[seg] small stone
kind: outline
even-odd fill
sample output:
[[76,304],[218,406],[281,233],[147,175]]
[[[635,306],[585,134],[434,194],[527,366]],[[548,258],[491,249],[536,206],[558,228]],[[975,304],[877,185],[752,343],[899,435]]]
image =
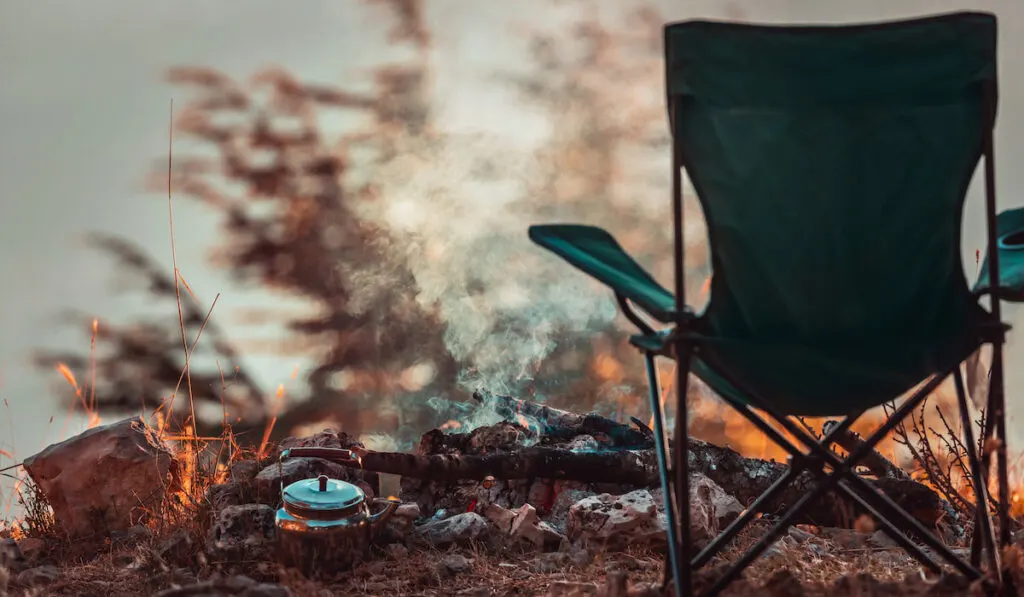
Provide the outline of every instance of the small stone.
[[512,537],[535,548],[546,550],[557,549],[564,537],[548,524],[540,520],[533,506],[529,504],[523,504],[515,514],[509,533]]
[[51,584],[60,578],[61,572],[57,567],[47,565],[27,569],[18,574],[17,579],[19,584],[27,586],[41,586]]
[[476,540],[481,540],[488,534],[489,526],[486,519],[474,512],[466,512],[442,520],[432,521],[421,526],[416,529],[416,536],[434,545],[443,546],[455,543],[466,543]]
[[275,511],[268,506],[261,504],[248,504],[227,507],[218,514],[211,529],[211,534],[208,544],[211,555],[221,559],[240,559],[251,560],[269,556],[276,534]]
[[230,467],[229,472],[229,476],[232,482],[243,484],[251,483],[260,471],[260,464],[255,460],[248,459],[235,462]]
[[218,512],[223,509],[230,506],[236,506],[251,502],[254,497],[251,488],[235,481],[227,483],[211,485],[207,490],[206,495],[206,499],[210,504],[212,512]]
[[490,588],[485,586],[480,586],[461,590],[455,594],[459,597],[489,597],[492,592]]
[[507,509],[497,504],[491,503],[485,506],[482,511],[483,516],[495,526],[500,532],[505,533],[511,532],[512,524],[518,512]]
[[473,560],[467,558],[460,554],[448,554],[442,558],[437,567],[439,573],[443,576],[452,576],[466,572],[472,569]]
[[404,503],[399,505],[394,513],[388,520],[382,529],[379,530],[374,536],[374,542],[379,545],[384,545],[403,542],[408,533],[413,530],[415,521],[421,516],[421,511],[419,505],[415,503]]
[[598,495],[597,493],[588,489],[584,489],[575,487],[561,487],[562,483],[556,483],[555,490],[555,498],[551,510],[546,519],[548,523],[561,533],[565,533],[570,509],[574,504],[584,499]]
[[407,520],[413,522],[421,517],[421,511],[420,506],[414,502],[412,503],[404,503],[398,506],[393,515],[393,517]]

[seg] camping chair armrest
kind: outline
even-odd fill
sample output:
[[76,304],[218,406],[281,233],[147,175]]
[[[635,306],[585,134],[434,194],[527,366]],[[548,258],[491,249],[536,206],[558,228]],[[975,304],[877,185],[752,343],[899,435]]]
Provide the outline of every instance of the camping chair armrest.
[[[675,296],[663,287],[627,253],[609,233],[597,227],[582,225],[560,224],[556,225],[537,225],[529,227],[529,237],[537,244],[551,251],[574,266],[606,285],[615,293],[621,304],[626,300],[636,305],[662,323],[672,323],[675,319]],[[632,322],[634,313],[628,315]]]
[[980,267],[980,273],[973,290],[976,295],[994,294],[1001,300],[1012,302],[1024,302],[1024,207],[1001,212],[997,217],[997,247],[999,259],[999,279],[994,292],[989,281],[988,262],[989,257],[987,251]]

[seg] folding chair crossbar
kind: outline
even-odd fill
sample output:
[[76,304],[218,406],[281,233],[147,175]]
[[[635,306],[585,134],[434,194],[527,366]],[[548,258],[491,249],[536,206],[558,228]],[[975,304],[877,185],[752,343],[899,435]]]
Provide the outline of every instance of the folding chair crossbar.
[[[862,449],[852,454],[843,462],[827,448],[830,442],[826,440],[819,442],[785,418],[774,412],[753,392],[739,381],[729,377],[729,381],[752,397],[751,401],[756,404],[805,445],[839,474],[840,467],[849,472],[842,473],[859,489],[867,493],[875,503],[891,513],[910,527],[920,539],[965,575],[974,578],[979,578],[983,575],[976,569],[965,564],[915,518],[863,479],[853,473],[853,467],[868,454],[893,429],[904,421],[922,401],[952,373],[958,389],[958,395],[963,393],[962,377],[957,366],[950,372],[937,374],[909,398],[906,402],[883,426],[867,439]],[[796,449],[770,426],[747,408],[739,409],[739,413],[753,422],[777,444],[793,454]],[[834,437],[836,431],[848,429],[862,413],[845,418],[830,435]],[[981,473],[976,459],[971,458],[972,470]],[[965,417],[965,428],[970,434],[970,419]],[[998,569],[998,559],[992,559],[992,570]],[[724,377],[728,375],[720,368],[716,368],[716,372]],[[966,413],[966,402],[961,400],[961,410]],[[990,548],[989,553],[994,556],[995,550]],[[911,555],[919,551],[911,548]],[[900,538],[892,537],[900,543]]]
[[[886,422],[845,459],[841,459],[828,448],[838,436],[848,430],[863,412],[847,416],[819,441],[769,407],[741,382],[733,378],[712,358],[701,355],[707,365],[729,383],[749,397],[751,405],[763,411],[808,449],[809,453],[803,452],[749,406],[728,401],[729,405],[753,424],[775,443],[791,454],[789,470],[776,481],[718,536],[690,561],[691,570],[701,568],[758,515],[765,504],[804,472],[810,472],[818,477],[815,487],[789,508],[773,527],[721,575],[705,595],[712,596],[724,589],[745,568],[777,540],[812,502],[831,490],[849,499],[870,515],[895,542],[928,569],[938,574],[941,569],[923,549],[911,541],[892,521],[898,520],[911,529],[922,542],[968,578],[977,579],[985,577],[973,561],[969,565],[959,558],[919,521],[855,472],[856,465],[872,452],[882,439],[909,416],[952,372],[957,386],[962,418],[968,422],[962,377],[958,368],[935,375],[906,400]],[[981,487],[979,502],[985,513],[978,512],[983,533],[987,533],[991,569],[999,569],[988,517],[984,486],[978,482],[982,475],[979,459],[968,453],[976,486]],[[645,350],[652,407],[656,426],[663,420],[653,352]],[[677,498],[683,488],[675,484],[676,504],[666,503],[668,525],[675,532],[676,512],[686,501]],[[669,535],[670,558],[674,563],[681,560],[679,539]],[[660,466],[666,453],[664,432],[656,430]],[[973,433],[967,428],[965,442],[973,447]],[[699,342],[688,343],[692,352],[699,352]],[[684,407],[685,391],[679,395],[680,408]],[[673,570],[674,580],[679,583],[678,572]],[[686,351],[676,347],[677,356]],[[663,484],[670,476],[665,470]],[[833,470],[830,474],[825,471],[825,466]]]

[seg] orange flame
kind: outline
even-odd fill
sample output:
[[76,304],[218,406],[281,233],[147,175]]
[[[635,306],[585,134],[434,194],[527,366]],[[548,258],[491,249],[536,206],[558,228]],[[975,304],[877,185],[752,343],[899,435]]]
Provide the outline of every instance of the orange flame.
[[460,429],[462,427],[462,423],[453,419],[446,422],[438,428],[442,431],[448,431]]
[[277,390],[276,399],[273,405],[272,412],[273,413],[265,429],[258,452],[261,458],[266,456],[266,447],[273,429],[276,423],[277,417],[283,398],[285,390],[283,384],[280,384]]
[[81,397],[81,391],[74,374],[66,364],[62,363],[57,363],[57,369],[75,390],[76,396]]

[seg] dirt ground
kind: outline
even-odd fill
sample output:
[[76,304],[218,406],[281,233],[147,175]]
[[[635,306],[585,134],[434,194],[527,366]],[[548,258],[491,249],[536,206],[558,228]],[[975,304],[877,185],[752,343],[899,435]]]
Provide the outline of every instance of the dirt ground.
[[[209,563],[189,549],[154,556],[154,541],[128,547],[98,546],[90,554],[68,550],[52,551],[45,561],[58,570],[36,588],[24,586],[17,575],[0,573],[0,595],[33,595],[117,597],[155,595],[176,585],[185,586],[213,578],[229,578],[242,574],[257,581],[286,586],[295,597],[358,596],[556,596],[585,595],[613,597],[659,595],[663,555],[642,549],[611,553],[590,552],[585,560],[565,553],[534,553],[494,549],[478,545],[445,549],[391,550],[346,572],[313,581],[268,562]],[[890,595],[982,595],[981,586],[953,575],[932,579],[924,577],[919,567],[897,549],[847,548],[833,540],[814,537],[801,541],[783,540],[723,594],[735,596],[796,597],[802,596],[859,597]],[[718,570],[756,537],[756,529],[696,576],[698,586],[706,586]],[[179,590],[167,596],[267,595],[271,593],[215,591],[198,586]],[[1020,587],[1022,554],[1015,546],[1006,552],[1005,563]],[[610,591],[616,577],[626,577],[627,592]]]

